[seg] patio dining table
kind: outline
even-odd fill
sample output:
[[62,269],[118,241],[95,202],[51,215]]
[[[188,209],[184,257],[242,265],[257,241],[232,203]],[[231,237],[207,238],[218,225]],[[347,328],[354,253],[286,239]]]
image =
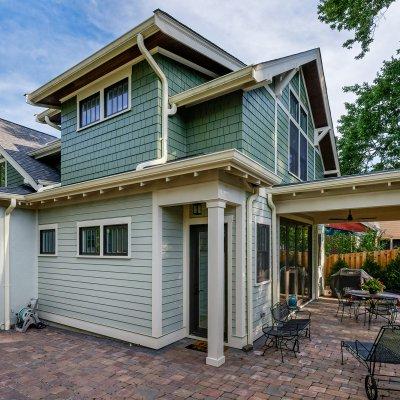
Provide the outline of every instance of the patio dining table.
[[393,299],[397,299],[397,302],[400,303],[400,295],[398,294],[393,293],[389,292],[384,292],[373,294],[369,293],[368,291],[362,290],[357,290],[354,289],[346,291],[346,295],[361,300],[366,300]]

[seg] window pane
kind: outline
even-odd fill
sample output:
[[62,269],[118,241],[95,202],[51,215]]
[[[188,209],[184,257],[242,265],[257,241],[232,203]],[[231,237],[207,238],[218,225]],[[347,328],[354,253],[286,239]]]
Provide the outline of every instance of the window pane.
[[94,226],[92,227],[81,227],[79,230],[79,255],[100,255],[100,226]]
[[298,176],[299,152],[299,133],[298,129],[291,120],[290,125],[290,145],[289,166],[290,172],[291,172],[297,176]]
[[99,120],[100,118],[100,93],[97,93],[85,99],[80,102],[80,127],[83,127]]
[[55,254],[55,246],[56,242],[55,233],[55,229],[48,229],[44,230],[40,230],[40,254]]
[[293,92],[290,92],[290,112],[293,117],[296,121],[297,122],[299,122],[299,103]]
[[105,117],[110,116],[123,110],[128,108],[128,78],[125,79],[105,89],[106,106],[105,109]]
[[268,225],[262,224],[257,224],[257,282],[259,283],[270,279],[270,229]]
[[114,225],[104,226],[104,255],[127,256],[128,254],[128,224],[122,224],[120,225]]
[[300,108],[300,126],[303,131],[303,132],[307,134],[307,115],[305,111],[301,106]]
[[300,178],[304,181],[308,180],[307,179],[307,159],[308,145],[306,137],[302,134],[300,134]]

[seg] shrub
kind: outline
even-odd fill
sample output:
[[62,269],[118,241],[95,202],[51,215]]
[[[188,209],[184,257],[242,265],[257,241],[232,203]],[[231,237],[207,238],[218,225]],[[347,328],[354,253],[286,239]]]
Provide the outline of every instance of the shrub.
[[400,289],[400,254],[398,254],[396,258],[391,261],[390,261],[385,270],[383,270],[382,276],[382,280],[388,290],[395,290],[399,291]]
[[382,277],[382,270],[379,264],[373,260],[375,259],[368,255],[366,259],[361,268],[374,278],[379,279]]
[[365,290],[369,291],[372,294],[378,293],[383,291],[385,289],[385,285],[377,279],[371,278],[373,279],[371,279],[367,281],[362,285],[362,289]]
[[348,264],[342,259],[340,257],[332,266],[330,273],[330,277],[331,276],[343,268],[349,268]]

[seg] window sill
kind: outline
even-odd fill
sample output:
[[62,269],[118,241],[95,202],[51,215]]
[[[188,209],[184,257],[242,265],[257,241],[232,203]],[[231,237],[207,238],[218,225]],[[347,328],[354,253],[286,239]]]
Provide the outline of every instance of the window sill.
[[126,256],[115,256],[97,255],[81,255],[77,254],[76,257],[76,258],[80,258],[99,259],[121,259],[128,260],[132,258],[130,255]]
[[56,252],[56,254],[40,254],[39,252],[38,256],[41,257],[56,257],[58,256]]
[[79,132],[91,127],[95,126],[101,123],[112,119],[113,118],[123,114],[129,111],[133,108],[129,107],[128,108],[123,110],[119,112],[103,118],[97,121],[87,125],[83,127],[77,127],[76,132]]
[[266,280],[261,282],[255,282],[254,285],[255,287],[264,286],[271,283],[271,279],[268,279],[270,280]]

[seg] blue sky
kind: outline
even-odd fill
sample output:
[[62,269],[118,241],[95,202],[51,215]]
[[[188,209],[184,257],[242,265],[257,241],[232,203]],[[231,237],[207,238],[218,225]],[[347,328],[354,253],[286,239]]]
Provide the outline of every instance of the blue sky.
[[400,0],[390,7],[376,32],[371,51],[363,60],[353,60],[359,51],[358,47],[351,51],[342,48],[341,43],[349,37],[349,33],[333,31],[317,20],[317,1],[282,0],[231,0],[227,1],[195,0],[170,0],[166,1],[140,0],[87,0],[83,1],[69,0],[0,0],[0,117],[54,134],[56,130],[35,122],[34,115],[42,109],[26,105],[22,94],[33,90],[78,62],[150,16],[155,8],[161,8],[247,63],[263,61],[316,47],[321,47],[328,90],[334,122],[344,111],[344,102],[351,100],[351,95],[342,93],[342,86],[373,79],[383,60],[391,57],[399,46],[398,26],[400,21]]

